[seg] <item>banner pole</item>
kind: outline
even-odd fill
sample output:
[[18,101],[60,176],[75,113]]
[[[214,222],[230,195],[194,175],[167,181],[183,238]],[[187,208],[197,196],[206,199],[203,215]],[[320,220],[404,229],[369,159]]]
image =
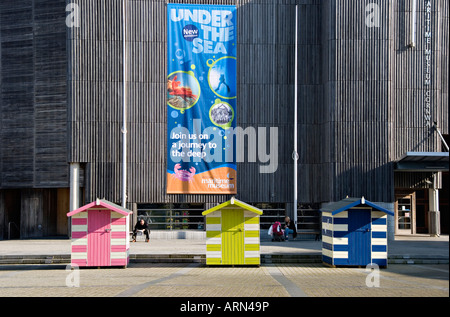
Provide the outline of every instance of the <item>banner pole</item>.
[[123,159],[122,176],[122,207],[126,209],[126,204],[127,198],[126,194],[127,184],[127,123],[126,125],[127,117],[127,105],[126,82],[127,67],[126,50],[126,0],[122,0],[122,21],[123,25],[122,29],[123,43],[123,120],[122,135],[123,149],[122,155]]
[[417,0],[413,0],[412,3],[411,15],[412,15],[410,19],[410,47],[414,48],[416,45],[416,24],[417,4]]
[[297,150],[297,116],[298,90],[297,92],[298,76],[297,72],[298,64],[298,5],[296,5],[295,24],[295,81],[294,90],[295,94],[294,101],[294,150],[293,154],[294,164],[294,202],[293,206],[294,210],[293,217],[294,215],[294,225],[297,230],[297,209],[298,191],[297,187],[298,177],[297,172],[298,167],[297,164],[299,156]]

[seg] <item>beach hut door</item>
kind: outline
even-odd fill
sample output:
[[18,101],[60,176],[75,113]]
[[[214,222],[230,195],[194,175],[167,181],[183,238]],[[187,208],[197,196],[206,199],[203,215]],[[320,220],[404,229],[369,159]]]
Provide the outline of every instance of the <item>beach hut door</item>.
[[89,210],[88,219],[88,266],[110,266],[110,237],[111,233],[110,218],[110,211]]
[[370,230],[371,226],[371,212],[348,210],[348,228],[349,232],[348,237],[348,243],[349,251],[348,249],[349,263],[351,265],[367,265],[371,263],[371,234]]
[[244,264],[244,216],[242,210],[227,210],[222,212],[222,264],[229,265],[237,265]]

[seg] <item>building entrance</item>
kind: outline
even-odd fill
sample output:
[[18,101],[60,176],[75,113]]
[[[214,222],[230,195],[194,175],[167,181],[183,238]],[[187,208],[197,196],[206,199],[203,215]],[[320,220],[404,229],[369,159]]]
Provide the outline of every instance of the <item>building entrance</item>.
[[416,211],[415,192],[410,193],[397,193],[395,196],[396,199],[395,204],[395,234],[416,234]]

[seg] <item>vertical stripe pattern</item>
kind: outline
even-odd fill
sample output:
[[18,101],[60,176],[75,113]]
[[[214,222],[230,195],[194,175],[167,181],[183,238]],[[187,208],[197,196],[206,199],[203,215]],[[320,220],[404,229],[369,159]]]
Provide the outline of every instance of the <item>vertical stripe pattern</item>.
[[244,255],[243,232],[243,214],[241,210],[237,209],[229,209],[222,212],[222,258],[222,264],[229,265],[240,265],[244,264]]
[[88,212],[88,241],[87,264],[89,266],[110,266],[110,222],[110,210],[89,209]]

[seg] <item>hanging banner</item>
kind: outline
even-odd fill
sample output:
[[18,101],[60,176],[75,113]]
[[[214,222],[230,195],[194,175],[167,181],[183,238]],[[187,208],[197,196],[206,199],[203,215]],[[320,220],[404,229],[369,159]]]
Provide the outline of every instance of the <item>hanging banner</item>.
[[168,37],[167,118],[167,194],[236,194],[236,161],[234,137],[233,131],[236,126],[236,26],[235,6],[222,5],[167,4],[167,16],[168,24]]

